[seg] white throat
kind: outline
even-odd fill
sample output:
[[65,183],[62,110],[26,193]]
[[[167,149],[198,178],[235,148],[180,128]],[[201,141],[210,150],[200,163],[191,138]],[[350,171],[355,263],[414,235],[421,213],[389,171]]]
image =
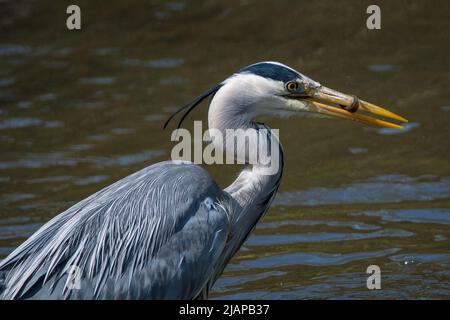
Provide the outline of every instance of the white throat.
[[[282,171],[283,163],[282,151],[277,136],[273,137],[269,127],[253,122],[254,118],[263,113],[264,109],[273,108],[272,104],[277,102],[272,100],[271,90],[266,87],[272,85],[269,80],[251,74],[228,78],[214,96],[209,107],[208,117],[209,129],[220,131],[224,141],[213,141],[216,148],[221,148],[227,156],[231,154],[238,162],[249,164],[238,177],[225,191],[229,192],[238,202],[242,206],[247,206],[263,197],[267,196],[265,190],[272,192],[274,185],[279,183]],[[257,149],[265,155],[264,161],[249,161],[248,154]],[[232,140],[252,131],[254,132],[245,136],[245,147],[238,150]],[[268,169],[269,165],[277,163],[276,167]]]

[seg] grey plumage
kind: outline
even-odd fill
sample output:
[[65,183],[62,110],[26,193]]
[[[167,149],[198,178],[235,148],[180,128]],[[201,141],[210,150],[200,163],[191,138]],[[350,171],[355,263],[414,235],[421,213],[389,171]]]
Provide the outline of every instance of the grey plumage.
[[[226,210],[221,203],[229,200],[213,181],[207,172],[200,167],[192,164],[174,164],[170,162],[162,162],[146,168],[111,185],[78,203],[53,219],[23,244],[1,264],[1,271],[9,270],[5,281],[12,284],[2,294],[2,298],[128,298],[132,299],[149,298],[163,298],[176,299],[198,296],[205,285],[204,274],[210,274],[218,260],[229,231],[229,218]],[[73,264],[81,268],[82,290],[62,290],[67,280],[69,269]]]
[[[207,172],[199,166],[187,163],[176,164],[168,161],[155,164],[125,178],[99,191],[55,217],[35,233],[0,264],[0,274],[3,278],[4,289],[1,295],[3,299],[179,299],[206,298],[209,290],[226,265],[272,202],[281,178],[281,172],[273,180],[273,186],[264,193],[251,205],[243,207],[230,195],[241,189],[247,178],[238,179],[228,192],[221,190]],[[79,266],[81,273],[80,290],[65,288],[71,266]],[[247,224],[248,228],[238,228]]]
[[[209,127],[225,133],[226,129],[255,129],[260,137],[276,144],[280,151],[277,155],[280,167],[271,175],[261,173],[262,164],[247,165],[234,182],[224,190],[220,189],[208,173],[200,166],[189,163],[160,162],[141,170],[101,190],[71,207],[48,222],[0,263],[0,299],[184,299],[207,298],[209,291],[232,257],[239,249],[257,223],[267,211],[280,185],[283,166],[282,148],[277,139],[273,140],[268,127],[254,122],[253,118],[261,114],[284,115],[292,111],[292,103],[278,93],[285,90],[284,83],[278,78],[290,76],[309,81],[306,77],[279,63],[265,63],[258,68],[254,65],[235,74],[187,105],[188,112],[209,95],[214,94],[209,110]],[[78,267],[80,278],[79,289],[70,288],[67,283],[72,266]],[[272,75],[275,79],[265,78],[263,74]],[[286,104],[285,111],[278,106]],[[237,154],[235,149],[227,151]]]

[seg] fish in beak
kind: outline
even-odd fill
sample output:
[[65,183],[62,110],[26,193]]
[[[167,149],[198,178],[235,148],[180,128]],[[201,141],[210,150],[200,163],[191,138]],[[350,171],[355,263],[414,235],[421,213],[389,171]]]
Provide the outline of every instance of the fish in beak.
[[[323,86],[318,87],[320,88],[315,88],[304,98],[309,104],[309,111],[331,116],[347,119],[374,126],[399,129],[404,128],[401,124],[390,122],[388,122],[394,120],[401,123],[406,123],[408,120],[394,113],[383,108],[362,100],[355,96],[342,93]],[[384,119],[381,119],[369,116],[370,115],[375,115]]]

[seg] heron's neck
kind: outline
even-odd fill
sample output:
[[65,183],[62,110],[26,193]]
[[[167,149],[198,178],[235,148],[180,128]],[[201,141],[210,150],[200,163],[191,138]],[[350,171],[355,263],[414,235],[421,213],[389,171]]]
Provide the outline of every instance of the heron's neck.
[[[247,163],[247,166],[242,170],[237,178],[225,189],[237,202],[243,208],[255,208],[259,206],[261,210],[250,210],[253,211],[261,211],[264,207],[268,207],[279,186],[283,168],[283,155],[281,146],[278,139],[273,131],[266,126],[255,122],[239,109],[231,106],[224,107],[217,103],[215,104],[213,100],[210,106],[208,118],[209,128],[220,131],[224,141],[212,141],[217,148],[222,148],[225,157],[229,157],[230,153],[235,160]],[[258,148],[258,153],[266,155],[263,159],[258,157],[252,161],[247,157],[249,153],[245,153],[243,149],[238,147],[235,143],[228,143],[230,139],[233,139],[249,132],[253,130],[256,135],[252,135],[246,136],[247,140],[246,146],[247,152],[254,151]],[[261,217],[251,217],[252,220],[259,219]],[[260,212],[261,216],[265,211]],[[234,132],[235,136],[231,136]],[[257,137],[256,141],[253,137]]]

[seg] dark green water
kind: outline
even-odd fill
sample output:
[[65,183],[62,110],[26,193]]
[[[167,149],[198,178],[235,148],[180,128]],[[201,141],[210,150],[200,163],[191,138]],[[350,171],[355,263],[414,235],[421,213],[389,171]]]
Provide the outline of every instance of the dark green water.
[[[279,194],[274,205],[215,286],[213,298],[272,298],[292,299],[315,298],[450,298],[450,146],[450,97],[448,88],[450,77],[450,7],[448,1],[377,1],[382,10],[382,30],[368,31],[365,25],[368,1],[146,1],[76,1],[82,10],[82,32],[69,32],[65,26],[67,1],[15,1],[0,2],[0,258],[4,257],[53,216],[101,188],[145,166],[170,158],[170,130],[162,131],[163,122],[176,108],[245,65],[264,60],[277,60],[293,67],[325,85],[343,92],[355,94],[404,116],[411,121],[403,131],[377,130],[346,121],[314,119],[263,119],[273,128],[279,128],[286,156],[285,172]],[[240,168],[212,166],[207,168],[222,186],[228,185]],[[381,267],[382,290],[366,289],[366,268],[373,263]],[[188,122],[207,119],[205,105],[190,116]]]

